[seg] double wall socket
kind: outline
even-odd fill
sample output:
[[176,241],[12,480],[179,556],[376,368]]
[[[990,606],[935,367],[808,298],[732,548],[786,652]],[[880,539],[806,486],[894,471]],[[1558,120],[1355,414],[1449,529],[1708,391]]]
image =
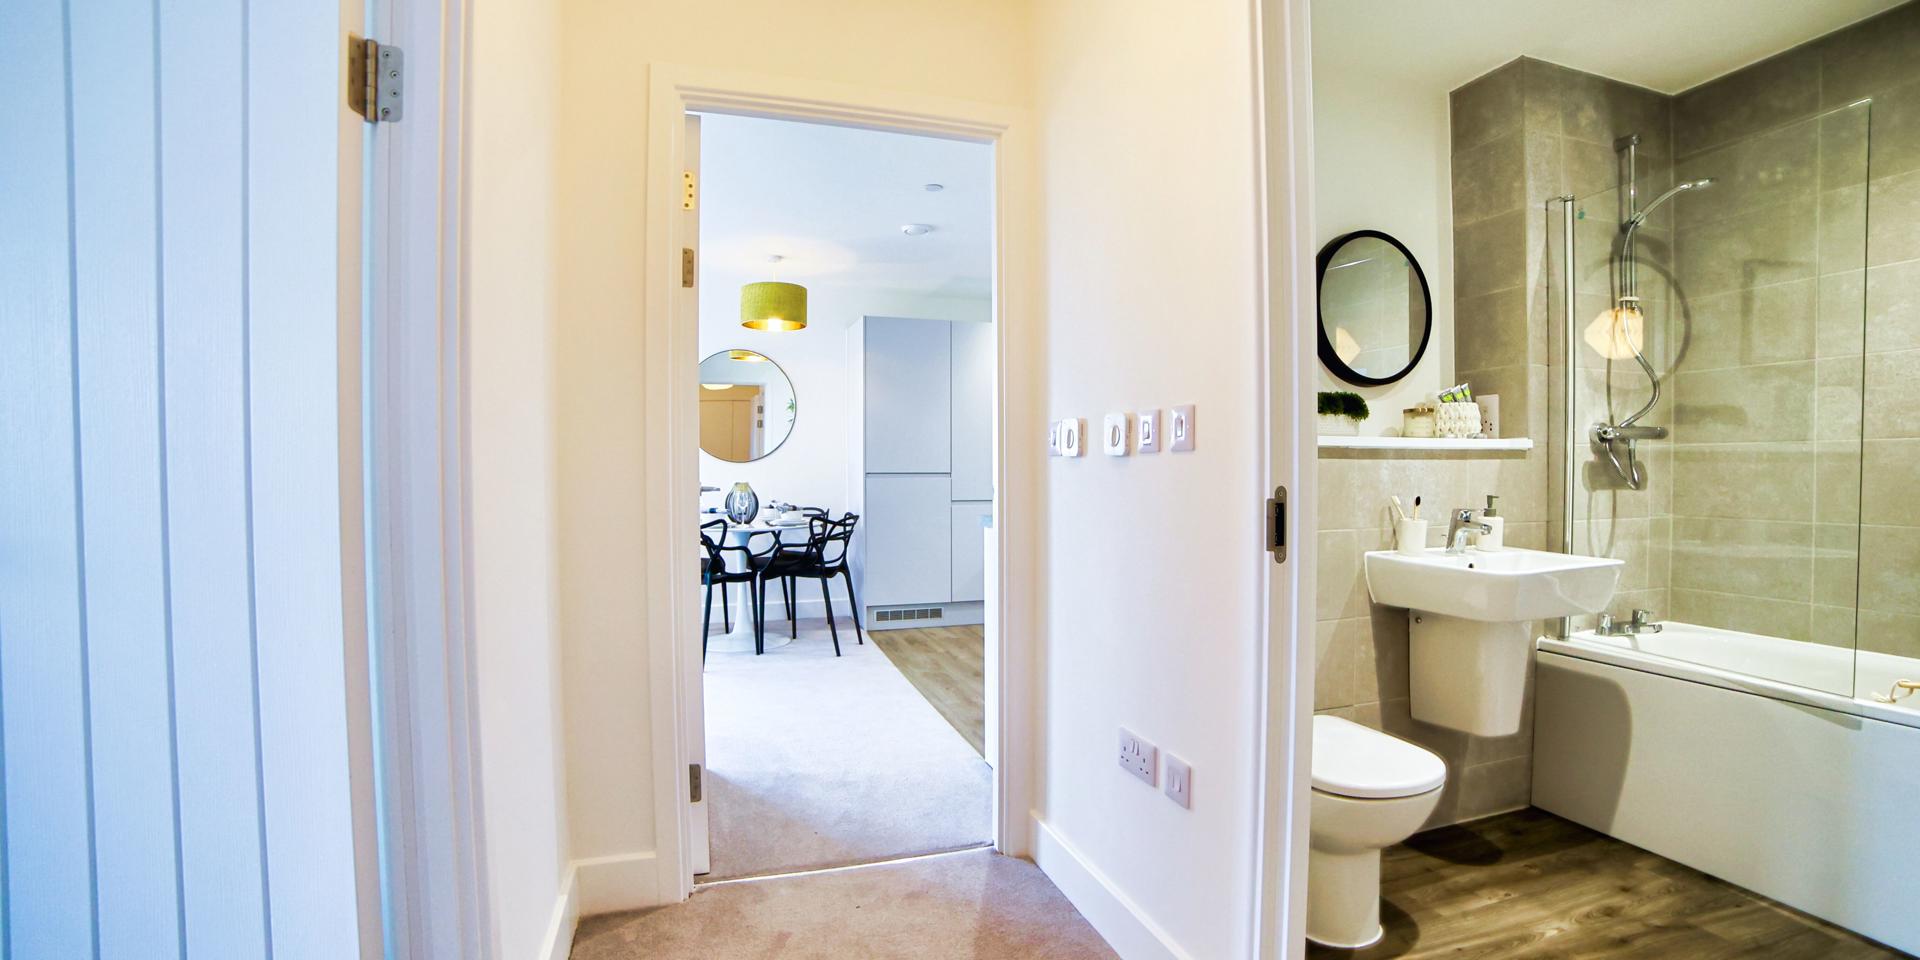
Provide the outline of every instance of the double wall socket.
[[1158,754],[1155,746],[1122,727],[1120,732],[1118,762],[1123,769],[1150,785],[1156,784]]

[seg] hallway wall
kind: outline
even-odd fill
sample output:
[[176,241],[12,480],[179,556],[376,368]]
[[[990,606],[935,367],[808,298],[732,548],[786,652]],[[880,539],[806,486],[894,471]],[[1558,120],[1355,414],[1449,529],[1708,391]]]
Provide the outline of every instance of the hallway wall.
[[[1059,0],[1041,5],[1036,27],[1044,253],[1048,416],[1099,419],[1108,412],[1196,403],[1196,451],[1114,459],[1100,456],[1048,461],[1042,690],[1043,725],[1040,863],[1124,956],[1249,956],[1259,710],[1261,565],[1255,496],[1262,469],[1256,374],[1263,361],[1257,286],[1252,22],[1247,4],[1155,5]],[[1192,764],[1193,808],[1183,809],[1116,766],[1112,750],[1122,725]],[[1102,911],[1074,880],[1078,870],[1133,907],[1131,920]]]

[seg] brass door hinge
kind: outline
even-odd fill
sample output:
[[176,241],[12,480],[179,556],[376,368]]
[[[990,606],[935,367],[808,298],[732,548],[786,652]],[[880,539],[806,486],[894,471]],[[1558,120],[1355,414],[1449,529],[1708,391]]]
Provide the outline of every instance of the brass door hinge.
[[403,51],[399,48],[349,34],[348,40],[347,91],[349,106],[370,123],[393,122],[402,118],[404,102],[403,91]]
[[690,802],[699,803],[702,799],[702,765],[697,764],[690,764]]
[[695,173],[691,170],[683,171],[683,210],[690,211],[695,209],[697,193]]
[[1266,530],[1267,549],[1271,552],[1276,563],[1284,563],[1287,558],[1287,491],[1285,486],[1277,487],[1272,497],[1267,501]]
[[695,251],[691,248],[683,248],[682,255],[682,287],[692,289],[695,285],[696,272],[695,265]]

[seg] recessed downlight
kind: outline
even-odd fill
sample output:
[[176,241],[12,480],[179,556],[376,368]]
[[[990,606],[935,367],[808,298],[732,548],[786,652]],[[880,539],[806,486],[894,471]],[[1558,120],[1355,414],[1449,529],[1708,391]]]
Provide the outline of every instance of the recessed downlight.
[[901,230],[904,235],[911,237],[916,237],[925,235],[932,232],[937,228],[934,225],[922,223],[911,223],[902,225]]
[[944,184],[938,183],[925,183],[923,189],[928,193],[939,192],[945,189]]

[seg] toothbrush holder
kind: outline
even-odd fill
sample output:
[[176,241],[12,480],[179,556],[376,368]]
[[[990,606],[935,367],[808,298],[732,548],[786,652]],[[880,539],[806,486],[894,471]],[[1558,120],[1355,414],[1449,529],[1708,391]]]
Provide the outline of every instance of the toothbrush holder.
[[1412,519],[1396,519],[1394,527],[1396,550],[1400,554],[1413,556],[1423,554],[1427,546],[1428,521]]

